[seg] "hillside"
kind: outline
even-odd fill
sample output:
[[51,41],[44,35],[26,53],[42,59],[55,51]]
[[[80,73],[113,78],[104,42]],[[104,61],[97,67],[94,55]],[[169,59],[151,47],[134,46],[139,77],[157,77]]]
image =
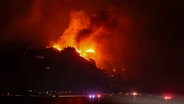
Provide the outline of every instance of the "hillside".
[[13,44],[15,45],[9,45],[1,47],[0,56],[1,67],[0,74],[0,83],[1,81],[0,89],[3,90],[22,90],[26,89],[45,90],[75,90],[79,91],[90,90],[103,90],[107,88],[107,76],[102,70],[97,68],[95,64],[95,61],[93,60],[88,61],[81,57],[79,55],[75,50],[74,48],[70,47],[66,48],[62,51],[58,51],[53,49],[54,48],[36,48],[17,45]]

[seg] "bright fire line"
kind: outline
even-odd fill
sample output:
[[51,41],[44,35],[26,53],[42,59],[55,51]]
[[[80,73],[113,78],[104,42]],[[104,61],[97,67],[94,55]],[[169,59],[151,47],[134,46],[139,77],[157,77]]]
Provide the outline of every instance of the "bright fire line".
[[91,49],[87,49],[85,52],[91,53],[95,53],[95,50]]
[[[93,49],[82,49],[82,50],[75,48],[76,50],[76,52],[78,52],[80,56],[86,59],[96,59],[94,58],[95,50]],[[53,44],[52,47],[57,50],[59,51],[63,50],[60,45],[56,44]]]

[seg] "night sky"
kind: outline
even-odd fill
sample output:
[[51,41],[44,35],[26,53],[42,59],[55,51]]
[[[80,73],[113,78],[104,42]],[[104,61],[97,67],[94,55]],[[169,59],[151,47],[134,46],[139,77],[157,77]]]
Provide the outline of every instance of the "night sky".
[[[98,28],[102,26],[106,29],[98,36],[96,40],[99,45],[101,50],[104,50],[104,55],[103,57],[107,72],[112,72],[114,68],[119,71],[123,71],[122,79],[130,85],[135,86],[135,88],[145,88],[150,89],[152,88],[165,90],[182,91],[184,92],[184,66],[183,62],[184,56],[184,18],[184,9],[182,0],[105,0],[51,0],[0,0],[0,44],[3,45],[12,42],[16,42],[23,41],[31,44],[35,46],[46,46],[50,44],[50,42],[58,40],[68,26],[70,19],[71,12],[82,11],[90,18],[92,28]],[[77,38],[78,40],[83,39],[84,33],[88,34],[93,29],[88,29],[79,34]]]

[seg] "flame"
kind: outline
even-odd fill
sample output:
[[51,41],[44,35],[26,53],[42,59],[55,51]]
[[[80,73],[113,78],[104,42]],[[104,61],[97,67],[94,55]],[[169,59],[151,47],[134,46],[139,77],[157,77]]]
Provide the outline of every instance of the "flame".
[[[92,59],[95,60],[97,67],[103,68],[102,67],[103,65],[100,48],[99,47],[99,43],[97,43],[97,39],[99,39],[99,34],[101,34],[105,32],[103,26],[97,28],[91,25],[93,24],[90,22],[90,18],[83,12],[85,11],[75,11],[70,14],[70,20],[68,28],[66,28],[62,35],[60,37],[57,41],[51,44],[51,48],[52,47],[60,51],[65,48],[69,46],[70,47],[74,47],[81,57],[82,57],[88,60]],[[91,31],[88,31],[89,30]]]
[[88,60],[90,59],[94,59],[95,61],[95,50],[93,49],[86,49],[84,50],[80,50],[78,51],[81,57],[83,57]]
[[91,53],[95,53],[95,50],[91,49],[89,49],[84,52]]
[[58,44],[53,44],[53,46],[52,47],[60,51],[62,50],[61,46]]
[[[95,60],[95,50],[92,48],[83,48],[79,49],[75,48],[77,52],[78,52],[80,56],[88,60],[93,59]],[[57,50],[60,51],[62,50],[61,46],[59,44],[55,43],[55,45],[54,43],[52,47]]]
[[[94,38],[92,37],[95,35],[90,35],[86,38],[82,39],[79,41],[76,40],[76,39],[78,36],[80,31],[88,29],[90,26],[90,22],[89,17],[87,17],[83,11],[79,11],[71,13],[70,17],[71,19],[68,27],[57,41],[52,44],[51,43],[51,48],[52,47],[60,51],[65,48],[69,46],[72,47],[74,47],[81,57],[82,57],[88,60],[91,59],[95,60],[96,62],[97,52],[96,43]],[[86,34],[85,34],[83,35],[88,35]]]

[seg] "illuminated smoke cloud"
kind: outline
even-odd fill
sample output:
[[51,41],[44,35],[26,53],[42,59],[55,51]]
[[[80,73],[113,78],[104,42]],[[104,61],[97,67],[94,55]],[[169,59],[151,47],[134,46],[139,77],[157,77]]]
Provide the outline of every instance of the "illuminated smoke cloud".
[[[25,11],[23,13],[19,13],[12,9],[12,15],[14,15],[14,19],[11,20],[11,26],[3,28],[4,34],[4,38],[11,40],[22,40],[32,42],[38,45],[42,45],[47,46],[55,43],[59,44],[59,47],[63,47],[72,46],[82,51],[91,52],[95,52],[95,54],[90,52],[90,57],[94,58],[98,66],[102,68],[107,68],[111,69],[117,66],[123,66],[119,64],[122,61],[118,61],[124,53],[121,52],[127,52],[124,50],[126,42],[122,41],[128,36],[130,29],[131,24],[130,22],[131,18],[130,18],[128,9],[124,6],[119,6],[120,2],[113,2],[110,0],[95,1],[77,0],[76,1],[70,0],[54,0],[50,2],[46,0],[29,0],[29,5],[23,8],[22,5],[16,4],[11,4],[16,6],[14,7],[20,7],[20,9]],[[87,54],[83,54],[84,57]]]
[[[118,56],[114,56],[119,48],[120,51],[121,49],[118,44],[121,44],[121,41],[117,38],[122,38],[120,33],[118,29],[122,28],[121,23],[118,19],[118,18],[113,15],[110,10],[104,11],[96,12],[93,14],[86,14],[84,10],[78,10],[80,11],[75,11],[71,12],[70,16],[70,20],[68,28],[67,28],[54,45],[55,46],[59,46],[56,48],[62,49],[69,46],[75,47],[81,54],[81,56],[90,58],[89,57],[87,53],[83,53],[90,49],[95,51],[94,55],[90,55],[96,62],[97,66],[101,68],[109,68],[108,64],[113,66],[113,65]],[[124,29],[120,29],[123,30],[120,32],[124,33]]]

